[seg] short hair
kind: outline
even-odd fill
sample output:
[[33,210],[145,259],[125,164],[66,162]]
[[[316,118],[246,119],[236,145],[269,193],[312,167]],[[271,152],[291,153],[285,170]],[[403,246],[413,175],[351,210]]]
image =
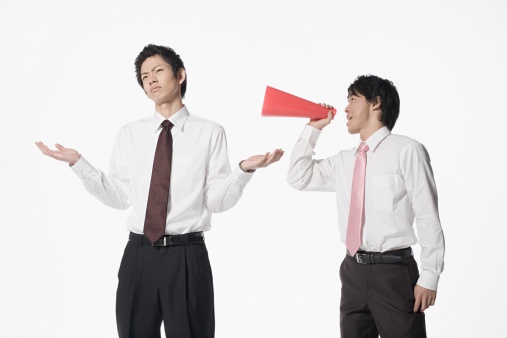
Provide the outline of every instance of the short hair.
[[348,96],[362,94],[369,103],[374,103],[377,101],[377,97],[380,98],[381,108],[382,112],[379,120],[390,130],[392,130],[399,115],[400,105],[400,99],[396,88],[391,81],[370,74],[358,76],[352,84],[348,88]]
[[[167,62],[171,67],[174,75],[177,78],[180,69],[185,69],[183,62],[181,58],[172,48],[164,46],[160,46],[152,44],[149,44],[141,51],[135,60],[135,69],[137,80],[140,86],[144,89],[142,80],[141,75],[141,69],[142,65],[146,59],[153,56],[160,55],[166,63]],[[182,99],[185,95],[187,83],[187,76],[181,85],[181,93]]]

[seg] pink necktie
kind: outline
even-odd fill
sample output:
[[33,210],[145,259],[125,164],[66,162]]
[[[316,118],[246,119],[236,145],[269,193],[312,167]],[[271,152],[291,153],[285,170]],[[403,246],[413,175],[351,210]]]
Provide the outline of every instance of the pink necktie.
[[364,217],[364,199],[365,185],[366,163],[366,153],[369,149],[368,145],[364,142],[362,142],[359,147],[354,168],[352,187],[350,204],[350,208],[346,239],[346,246],[349,252],[353,256],[357,252],[362,242],[362,228]]

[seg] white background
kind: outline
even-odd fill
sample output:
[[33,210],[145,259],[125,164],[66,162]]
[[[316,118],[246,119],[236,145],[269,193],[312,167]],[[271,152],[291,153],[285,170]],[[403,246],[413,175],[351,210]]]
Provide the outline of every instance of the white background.
[[53,146],[55,142],[78,149],[94,165],[107,171],[114,136],[122,125],[152,114],[153,106],[135,81],[133,61],[146,43],[171,45],[183,58],[188,74],[187,105],[190,112],[222,123],[227,132],[231,165],[251,155],[282,147],[287,153],[279,163],[256,173],[237,206],[225,213],[214,215],[213,228],[206,236],[214,274],[218,338],[339,337],[340,287],[338,268],[346,250],[339,239],[334,193],[299,193],[285,183],[289,155],[306,119],[264,118],[260,115],[265,86],[269,85],[313,101],[333,104],[339,112],[333,124],[325,129],[316,149],[318,157],[327,157],[358,144],[358,137],[347,134],[345,122],[346,89],[357,75],[370,73],[393,80],[401,95],[401,114],[394,131],[422,141],[430,153],[439,192],[440,214],[447,242],[446,267],[440,282],[436,306],[427,311],[428,337],[498,337],[504,328],[505,281],[500,277],[505,265],[506,156],[505,151],[507,5],[502,1],[266,1],[74,1],[2,1],[0,5],[0,337],[116,337],[114,308],[118,266],[128,237],[124,225],[128,212],[108,209],[88,194],[68,167],[42,155],[33,143],[39,139]]

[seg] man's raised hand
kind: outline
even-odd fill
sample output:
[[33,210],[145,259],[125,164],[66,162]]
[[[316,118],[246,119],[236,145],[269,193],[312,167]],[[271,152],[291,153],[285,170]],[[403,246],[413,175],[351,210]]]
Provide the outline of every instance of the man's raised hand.
[[334,109],[333,106],[328,105],[323,103],[319,104],[328,109],[329,109],[327,118],[321,119],[312,118],[308,124],[309,125],[314,128],[322,130],[325,127],[330,124],[334,117],[332,109]]
[[58,160],[68,163],[72,166],[80,159],[81,155],[74,149],[66,148],[59,144],[54,145],[58,150],[53,150],[48,148],[43,142],[40,141],[35,143],[40,150],[43,154]]
[[282,149],[275,149],[272,153],[268,152],[263,155],[256,155],[252,156],[245,160],[241,162],[240,166],[241,166],[242,170],[247,171],[253,170],[266,167],[275,162],[279,161],[282,156],[283,156],[284,152]]

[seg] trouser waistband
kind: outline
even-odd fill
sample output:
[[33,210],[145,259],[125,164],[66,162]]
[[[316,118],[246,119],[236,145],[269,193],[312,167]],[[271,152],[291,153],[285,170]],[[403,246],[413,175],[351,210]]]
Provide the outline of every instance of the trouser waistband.
[[165,235],[159,239],[159,240],[152,244],[150,240],[144,235],[136,234],[131,232],[129,235],[129,241],[140,243],[144,245],[161,246],[166,247],[164,246],[184,245],[190,243],[204,242],[204,232],[196,232],[179,235]]
[[382,253],[378,252],[367,252],[359,251],[352,257],[347,250],[347,255],[351,257],[359,263],[362,264],[372,264],[393,263],[402,261],[404,259],[412,257],[413,253],[412,249],[409,246],[408,248],[396,250],[388,251]]

